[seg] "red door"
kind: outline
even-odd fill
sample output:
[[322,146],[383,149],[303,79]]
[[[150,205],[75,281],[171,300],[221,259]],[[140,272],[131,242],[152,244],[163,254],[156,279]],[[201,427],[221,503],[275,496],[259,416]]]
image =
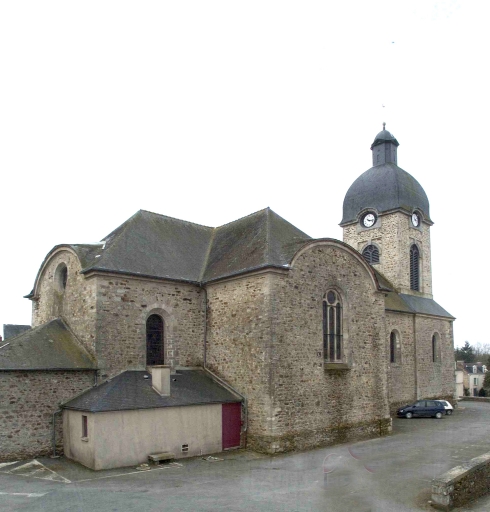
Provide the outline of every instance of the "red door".
[[227,403],[222,405],[222,450],[240,446],[241,416],[241,403]]

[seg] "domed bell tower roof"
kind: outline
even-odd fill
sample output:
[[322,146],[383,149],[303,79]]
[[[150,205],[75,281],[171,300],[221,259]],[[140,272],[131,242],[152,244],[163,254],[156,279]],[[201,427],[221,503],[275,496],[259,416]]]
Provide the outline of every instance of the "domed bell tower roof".
[[424,220],[432,224],[430,217],[429,202],[426,194],[422,187],[416,179],[397,165],[397,148],[399,144],[395,137],[385,129],[385,123],[383,123],[383,130],[377,134],[371,146],[373,153],[373,166],[356,179],[347,192],[343,205],[343,218],[340,224],[342,226],[357,221],[360,213],[368,209],[373,209],[379,214],[389,211],[402,210],[410,215],[415,209],[421,212]]

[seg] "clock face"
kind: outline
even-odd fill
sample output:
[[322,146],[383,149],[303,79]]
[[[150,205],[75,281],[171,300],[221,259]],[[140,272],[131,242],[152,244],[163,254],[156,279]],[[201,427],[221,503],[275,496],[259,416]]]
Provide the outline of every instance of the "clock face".
[[376,216],[372,213],[368,213],[363,217],[363,221],[362,222],[365,227],[371,227],[375,224],[376,220]]
[[419,226],[420,220],[419,215],[417,213],[413,213],[411,217],[412,222],[413,226],[417,227]]

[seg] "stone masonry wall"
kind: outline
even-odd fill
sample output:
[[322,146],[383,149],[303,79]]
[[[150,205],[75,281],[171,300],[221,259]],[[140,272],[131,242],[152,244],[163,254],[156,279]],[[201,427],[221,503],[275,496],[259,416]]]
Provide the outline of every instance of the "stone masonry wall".
[[[426,317],[416,315],[416,321],[417,363],[418,375],[417,379],[418,393],[418,398],[434,397],[441,398],[445,397],[452,398],[455,392],[454,361],[454,352],[452,330],[452,322],[448,320]],[[437,363],[432,361],[432,337],[434,333],[438,333],[440,337],[440,349]]]
[[271,409],[270,390],[270,374],[269,370],[271,353],[270,286],[271,277],[268,273],[207,285],[208,304],[207,365],[209,369],[224,379],[248,398],[248,441],[255,436],[266,436],[270,434],[270,413]]
[[[78,258],[75,254],[67,250],[62,250],[55,253],[46,264],[39,279],[36,292],[39,299],[33,301],[32,327],[36,327],[57,318],[63,318],[84,346],[91,354],[95,354],[96,292],[94,279],[86,279],[84,275],[80,274],[81,268]],[[67,282],[64,291],[57,282],[56,270],[63,262],[67,268]]]
[[399,292],[410,293],[410,273],[409,252],[411,244],[416,243],[420,250],[420,260],[421,264],[420,275],[420,292],[426,296],[431,296],[432,290],[430,231],[430,226],[422,222],[419,228],[412,227],[409,215],[399,212],[381,215],[373,228],[367,229],[362,228],[358,223],[344,227],[343,240],[361,253],[366,245],[373,243],[380,249],[380,263],[374,266],[389,279]]
[[[387,358],[386,358],[388,382],[388,397],[390,405],[390,410],[392,414],[396,413],[396,409],[404,405],[414,402],[417,398],[416,394],[415,367],[414,334],[413,335],[414,319],[413,315],[393,312],[386,312],[386,342]],[[392,331],[396,331],[399,337],[400,347],[399,356],[401,357],[394,363],[390,363],[390,335]]]
[[[271,416],[272,431],[276,439],[271,442],[274,450],[307,448],[318,445],[381,434],[387,431],[389,422],[386,375],[386,337],[384,317],[384,295],[376,290],[371,276],[358,258],[339,245],[318,243],[306,250],[297,257],[288,276],[274,276],[272,298],[273,323],[272,342],[272,390],[273,408]],[[322,299],[330,287],[341,294],[343,305],[344,360],[350,365],[350,370],[338,371],[325,369],[323,361]]]
[[164,341],[165,363],[170,365],[195,366],[202,365],[203,357],[204,323],[204,292],[196,286],[165,281],[156,281],[120,276],[111,277],[100,274],[94,277],[97,282],[97,359],[102,375],[113,375],[127,369],[144,369],[146,365],[146,320],[152,314],[159,314],[164,320]]
[[[52,414],[57,410],[60,403],[93,386],[94,380],[94,371],[0,371],[0,461],[19,460],[39,456],[44,456],[52,453]],[[57,450],[61,450],[63,442],[60,417],[56,417],[56,430]]]

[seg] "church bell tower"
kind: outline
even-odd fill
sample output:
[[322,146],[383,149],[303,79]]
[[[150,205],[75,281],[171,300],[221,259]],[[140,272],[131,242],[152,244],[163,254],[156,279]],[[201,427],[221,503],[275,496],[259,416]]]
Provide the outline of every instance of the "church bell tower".
[[430,243],[430,228],[433,223],[430,218],[429,203],[426,193],[416,179],[397,165],[398,141],[385,127],[383,122],[383,130],[377,134],[371,146],[373,166],[357,178],[348,190],[343,202],[343,218],[340,225],[343,229],[343,240],[360,252],[371,265],[391,282],[397,292],[432,298],[431,254]]

